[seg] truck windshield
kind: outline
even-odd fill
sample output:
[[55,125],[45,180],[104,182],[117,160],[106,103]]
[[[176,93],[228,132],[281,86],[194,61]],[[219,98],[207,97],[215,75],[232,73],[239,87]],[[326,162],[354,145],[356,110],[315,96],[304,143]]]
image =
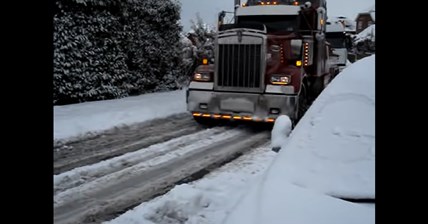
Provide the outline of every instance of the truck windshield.
[[264,15],[262,16],[242,16],[238,17],[238,21],[237,19],[238,24],[251,23],[256,23],[260,24],[260,23],[265,25],[268,33],[285,32],[292,32],[296,31],[298,23],[297,19],[298,19],[297,15],[270,15],[268,16]]
[[332,48],[346,48],[345,43],[345,37],[344,33],[340,32],[336,33],[327,33],[326,36],[327,41],[331,44]]

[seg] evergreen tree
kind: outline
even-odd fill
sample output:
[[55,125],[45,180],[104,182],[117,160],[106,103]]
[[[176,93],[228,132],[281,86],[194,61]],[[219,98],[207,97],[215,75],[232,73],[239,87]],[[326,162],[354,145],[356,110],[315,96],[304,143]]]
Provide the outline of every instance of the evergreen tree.
[[54,17],[54,104],[66,104],[94,100],[111,99],[153,91],[175,89],[179,87],[175,81],[181,76],[181,46],[179,40],[179,35],[181,28],[178,23],[180,12],[180,5],[178,1],[172,0],[157,1],[153,0],[57,0]]

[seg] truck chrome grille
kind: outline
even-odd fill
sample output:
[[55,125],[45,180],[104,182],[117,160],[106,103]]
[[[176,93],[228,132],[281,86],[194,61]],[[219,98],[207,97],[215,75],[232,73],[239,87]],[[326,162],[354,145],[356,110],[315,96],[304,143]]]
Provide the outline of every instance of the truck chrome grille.
[[258,88],[260,88],[262,75],[261,72],[261,64],[262,56],[261,51],[263,47],[259,44],[218,44],[218,55],[219,57],[217,71],[218,77],[217,82],[217,86],[222,87]]

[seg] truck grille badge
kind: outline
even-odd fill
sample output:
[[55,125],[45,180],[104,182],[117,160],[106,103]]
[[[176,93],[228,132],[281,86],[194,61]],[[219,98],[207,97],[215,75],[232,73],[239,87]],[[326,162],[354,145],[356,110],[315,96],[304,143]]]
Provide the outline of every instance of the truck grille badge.
[[237,31],[238,42],[241,43],[242,41],[242,31],[240,30]]

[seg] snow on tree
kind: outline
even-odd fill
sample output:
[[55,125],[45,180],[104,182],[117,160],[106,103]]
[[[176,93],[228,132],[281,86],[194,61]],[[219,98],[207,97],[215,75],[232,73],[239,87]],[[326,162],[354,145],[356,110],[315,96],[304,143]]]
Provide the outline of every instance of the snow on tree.
[[189,21],[192,23],[191,28],[186,34],[182,34],[181,42],[182,46],[182,56],[183,74],[190,78],[196,68],[201,62],[203,57],[207,57],[212,63],[214,60],[214,43],[216,32],[214,28],[204,23],[198,12],[196,15],[196,20]]
[[192,25],[191,26],[191,31],[189,31],[189,37],[197,49],[196,54],[196,59],[197,61],[202,59],[202,57],[206,57],[213,62],[214,58],[214,43],[216,32],[214,28],[204,23],[202,19],[199,14],[198,12],[196,15],[196,22],[195,20],[191,20]]
[[196,46],[194,46],[192,42],[186,35],[182,33],[180,41],[182,46],[182,64],[183,68],[182,70],[186,77],[190,77],[192,75],[194,68],[195,70],[196,58],[196,54],[197,50]]
[[180,33],[181,27],[178,23],[180,16],[180,3],[176,0],[167,0],[163,1],[149,0],[56,0],[54,16],[54,104],[66,104],[94,100],[110,99],[139,94],[146,92],[179,88],[177,81],[182,75]]

